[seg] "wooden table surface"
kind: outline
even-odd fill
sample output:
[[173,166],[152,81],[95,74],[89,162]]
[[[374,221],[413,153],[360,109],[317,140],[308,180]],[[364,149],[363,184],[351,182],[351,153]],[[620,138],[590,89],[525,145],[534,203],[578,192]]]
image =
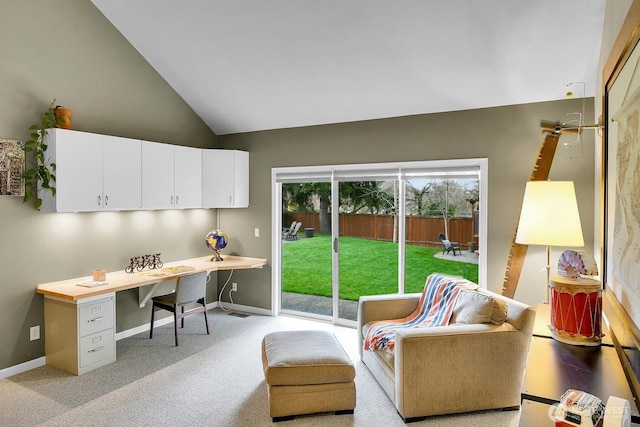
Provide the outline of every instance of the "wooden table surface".
[[[243,257],[227,255],[223,256],[223,261],[211,261],[211,255],[202,257],[189,259],[165,263],[161,269],[145,270],[141,272],[127,273],[123,270],[106,273],[106,280],[107,284],[94,287],[85,287],[78,284],[92,281],[92,276],[88,276],[37,285],[36,292],[47,296],[72,301],[108,293],[120,291],[168,280],[174,279],[181,275],[205,271],[234,270],[260,268],[267,264],[267,260],[260,258]],[[187,266],[187,271],[180,272],[182,266]]]

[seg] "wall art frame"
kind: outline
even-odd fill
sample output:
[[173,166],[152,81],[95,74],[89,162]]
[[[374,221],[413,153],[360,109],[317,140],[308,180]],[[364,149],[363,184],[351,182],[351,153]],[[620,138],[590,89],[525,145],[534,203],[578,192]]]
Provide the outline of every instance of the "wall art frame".
[[25,168],[25,153],[23,149],[24,145],[23,141],[12,139],[8,139],[0,138],[0,195],[17,196],[24,196],[24,182],[23,175]]
[[609,330],[635,397],[640,397],[640,0],[634,0],[603,68],[603,119],[601,195],[602,218],[601,231],[601,260],[604,289],[604,313],[609,325]]

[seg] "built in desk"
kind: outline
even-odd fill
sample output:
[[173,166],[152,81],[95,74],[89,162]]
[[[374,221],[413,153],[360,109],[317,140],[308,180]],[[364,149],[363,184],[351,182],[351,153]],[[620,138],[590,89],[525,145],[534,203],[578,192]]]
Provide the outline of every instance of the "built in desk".
[[36,292],[44,295],[44,318],[46,363],[50,365],[78,375],[116,361],[115,330],[115,292],[138,288],[140,306],[144,306],[159,283],[177,278],[182,275],[205,271],[235,270],[261,268],[267,263],[266,259],[225,255],[223,261],[212,261],[210,256],[188,259],[164,264],[161,269],[130,273],[123,271],[107,272],[104,286],[86,287],[81,285],[92,281],[92,276],[81,277],[37,285]]
[[[529,402],[535,402],[549,405],[558,404],[563,393],[569,389],[584,391],[600,398],[605,404],[611,395],[628,400],[631,408],[632,420],[635,424],[640,422],[640,414],[616,351],[610,338],[604,335],[601,346],[581,346],[562,343],[552,338],[547,325],[550,323],[549,306],[545,304],[536,305],[536,323],[531,341],[521,397],[523,404],[523,412],[520,423],[521,426],[530,425],[527,415],[545,411],[532,411],[533,407],[541,408]],[[603,334],[609,332],[603,327]]]

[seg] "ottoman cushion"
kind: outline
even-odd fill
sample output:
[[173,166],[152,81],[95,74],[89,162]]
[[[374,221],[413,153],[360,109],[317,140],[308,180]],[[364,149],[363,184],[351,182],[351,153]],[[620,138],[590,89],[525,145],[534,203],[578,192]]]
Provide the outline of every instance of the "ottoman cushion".
[[264,372],[266,381],[269,385],[306,385],[353,382],[355,375],[355,369],[350,359],[333,334],[326,331],[315,331],[281,331],[268,334],[264,337],[262,352]]

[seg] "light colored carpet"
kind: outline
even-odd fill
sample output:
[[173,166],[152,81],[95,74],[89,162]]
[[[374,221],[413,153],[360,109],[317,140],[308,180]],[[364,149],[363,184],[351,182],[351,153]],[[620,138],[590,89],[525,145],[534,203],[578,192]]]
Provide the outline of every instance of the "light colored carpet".
[[[270,426],[287,427],[310,426],[404,426],[394,407],[358,357],[356,330],[290,317],[273,317],[252,315],[244,318],[229,315],[218,309],[209,310],[211,335],[206,336],[201,315],[185,318],[185,329],[180,331],[180,347],[174,347],[172,323],[155,329],[153,341],[145,333],[117,341],[117,362],[78,377],[47,366],[35,369],[0,381],[0,426]],[[357,404],[353,415],[335,415],[331,413],[299,416],[292,420],[274,424],[268,414],[267,392],[262,370],[261,355],[261,339],[272,330],[322,329],[334,332],[356,365]],[[463,415],[432,417],[410,426],[465,426],[517,427],[519,411],[487,411]]]

